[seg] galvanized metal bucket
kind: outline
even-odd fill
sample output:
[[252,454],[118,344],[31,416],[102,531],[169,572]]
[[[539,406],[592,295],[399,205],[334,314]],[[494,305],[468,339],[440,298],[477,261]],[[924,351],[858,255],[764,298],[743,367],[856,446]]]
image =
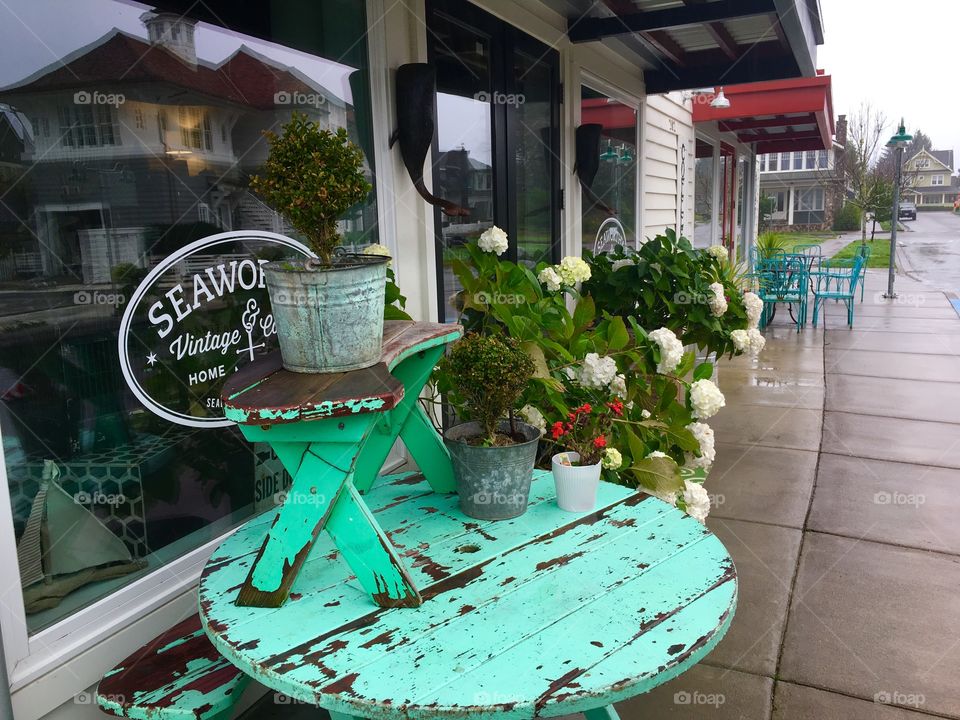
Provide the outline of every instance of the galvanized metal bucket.
[[[536,427],[517,421],[514,426],[527,441],[510,446],[496,447],[471,446],[464,441],[481,435],[479,423],[469,422],[454,426],[444,433],[444,441],[452,460],[461,510],[472,518],[488,520],[510,519],[526,512],[540,434]],[[501,432],[509,432],[509,421],[500,423]]]
[[264,277],[268,289],[284,367],[290,371],[306,373],[340,372],[368,367],[378,362],[381,354],[386,276],[388,257],[372,255],[346,255],[338,257],[333,268],[308,269],[304,260],[288,260],[271,262],[264,265]]

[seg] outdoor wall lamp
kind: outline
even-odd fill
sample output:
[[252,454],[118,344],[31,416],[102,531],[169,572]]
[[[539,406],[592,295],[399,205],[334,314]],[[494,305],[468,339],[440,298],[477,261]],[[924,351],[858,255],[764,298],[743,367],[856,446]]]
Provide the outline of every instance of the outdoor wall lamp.
[[710,107],[717,109],[726,109],[732,105],[725,95],[722,86],[721,86],[715,97],[710,103]]
[[894,289],[896,248],[897,234],[899,220],[900,190],[902,170],[902,158],[904,149],[914,137],[906,132],[904,120],[902,118],[897,133],[891,137],[886,146],[895,149],[896,156],[892,214],[891,223],[891,235],[890,256],[888,274],[888,289],[884,297],[892,299],[897,297]]

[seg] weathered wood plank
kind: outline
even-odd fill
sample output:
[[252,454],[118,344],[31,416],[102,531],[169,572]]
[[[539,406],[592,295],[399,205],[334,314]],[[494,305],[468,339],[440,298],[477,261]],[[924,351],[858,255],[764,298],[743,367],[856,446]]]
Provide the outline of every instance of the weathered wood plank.
[[[700,659],[723,634],[735,601],[735,574],[724,547],[699,524],[665,504],[606,484],[601,489],[602,512],[572,518],[558,511],[546,496],[536,500],[527,514],[511,522],[472,523],[458,513],[453,497],[396,494],[399,485],[388,482],[382,501],[377,501],[378,487],[365,498],[386,529],[385,517],[415,517],[389,536],[407,560],[415,583],[425,575],[433,580],[421,590],[426,603],[416,610],[364,610],[354,588],[333,585],[330,560],[317,553],[303,567],[324,587],[298,587],[296,601],[276,610],[226,608],[223,587],[236,579],[236,569],[203,576],[201,599],[214,643],[235,661],[248,664],[269,686],[340,713],[379,718],[433,717],[447,711],[462,717],[525,717],[601,708],[619,693],[624,697],[643,691],[677,668]],[[493,701],[464,711],[480,688],[507,687],[514,677],[517,687],[509,712]],[[268,645],[247,651],[244,643],[266,624],[271,630]],[[552,495],[552,480],[547,473],[534,481],[535,494]],[[576,657],[576,668],[589,668],[575,679],[567,676]],[[647,642],[659,633],[670,636],[671,643]],[[435,511],[423,513],[427,502]]]
[[221,713],[228,713],[251,679],[218,653],[205,634],[198,615],[194,614],[128,657],[104,676],[97,688],[97,704],[108,714],[142,720],[156,720],[180,718],[198,720],[214,719]]

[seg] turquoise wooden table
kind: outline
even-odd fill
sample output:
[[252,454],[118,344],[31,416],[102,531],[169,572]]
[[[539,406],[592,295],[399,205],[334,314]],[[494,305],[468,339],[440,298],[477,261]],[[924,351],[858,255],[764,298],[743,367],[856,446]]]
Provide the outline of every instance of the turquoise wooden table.
[[420,475],[386,476],[365,497],[368,507],[409,570],[425,601],[417,608],[377,608],[328,536],[321,536],[294,583],[287,603],[278,608],[241,607],[234,602],[274,516],[268,514],[254,519],[218,547],[205,569],[199,588],[200,620],[220,654],[258,681],[293,698],[326,708],[336,720],[352,717],[391,720],[442,718],[533,718],[582,712],[591,720],[616,719],[612,703],[643,693],[692,667],[718,643],[732,621],[737,595],[736,569],[724,546],[703,525],[660,500],[602,482],[596,511],[576,515],[558,510],[551,473],[536,471],[528,513],[510,521],[475,521],[459,512],[456,495],[438,495]]
[[293,479],[281,508],[270,526],[260,528],[260,548],[235,598],[240,605],[277,607],[286,601],[292,585],[322,530],[327,532],[361,584],[378,605],[415,607],[422,602],[420,591],[361,496],[373,484],[397,438],[401,438],[435,492],[451,492],[454,488],[453,469],[445,446],[417,400],[446,344],[461,337],[460,326],[406,321],[385,322],[380,362],[372,367],[343,373],[309,374],[284,371],[278,352],[243,368],[227,380],[221,393],[226,417],[236,422],[249,442],[268,442]]

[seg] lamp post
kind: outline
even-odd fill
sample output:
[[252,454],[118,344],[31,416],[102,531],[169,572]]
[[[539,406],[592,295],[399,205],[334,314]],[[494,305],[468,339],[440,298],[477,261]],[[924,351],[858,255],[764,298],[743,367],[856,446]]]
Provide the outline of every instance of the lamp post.
[[904,149],[914,137],[906,132],[904,122],[902,118],[897,133],[891,137],[886,146],[895,149],[895,175],[894,179],[890,250],[888,278],[888,289],[884,296],[891,299],[897,297],[894,289],[895,271],[896,245],[899,215],[901,175],[902,175],[902,158]]

